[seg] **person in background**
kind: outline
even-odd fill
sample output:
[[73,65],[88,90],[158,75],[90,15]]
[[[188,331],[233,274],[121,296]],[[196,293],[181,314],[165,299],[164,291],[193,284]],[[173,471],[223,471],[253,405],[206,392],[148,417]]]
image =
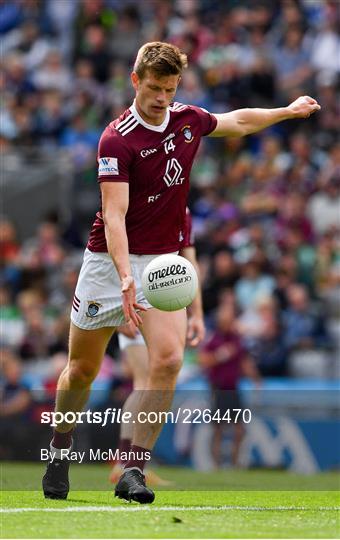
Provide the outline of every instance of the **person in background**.
[[244,348],[236,328],[236,314],[235,305],[231,302],[222,304],[218,309],[216,317],[216,328],[199,353],[199,361],[206,374],[210,384],[212,395],[213,441],[212,439],[212,454],[216,467],[220,468],[223,464],[222,455],[225,428],[234,427],[234,432],[231,459],[233,466],[237,466],[240,447],[245,431],[241,418],[242,414],[237,417],[236,409],[242,409],[242,403],[238,390],[238,384],[242,376],[248,376],[259,384],[260,376],[255,364]]
[[287,296],[288,294],[288,307],[283,315],[284,339],[286,346],[291,350],[298,350],[318,348],[326,348],[331,346],[331,341],[324,323],[323,318],[311,301],[306,287],[302,284],[294,283],[288,287]]
[[22,380],[22,372],[20,360],[10,348],[3,346],[0,351],[1,359],[0,386],[0,399],[1,403],[0,414],[0,455],[2,459],[12,458],[17,459],[21,451],[22,445],[25,447],[29,438],[30,426],[27,420],[32,401],[32,397],[29,389]]

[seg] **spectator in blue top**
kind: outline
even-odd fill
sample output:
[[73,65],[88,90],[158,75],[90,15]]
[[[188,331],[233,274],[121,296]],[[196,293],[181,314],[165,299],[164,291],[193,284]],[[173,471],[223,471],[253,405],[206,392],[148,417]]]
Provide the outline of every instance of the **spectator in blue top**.
[[305,349],[331,347],[331,341],[329,337],[321,314],[315,309],[310,300],[306,287],[300,284],[291,284],[288,289],[288,300],[289,304],[288,308],[283,315],[284,333],[285,344],[291,349]]
[[270,296],[275,287],[275,280],[272,276],[262,273],[259,263],[255,259],[251,259],[243,266],[241,279],[237,282],[235,290],[237,300],[242,310],[245,310],[252,307],[258,298],[265,296]]

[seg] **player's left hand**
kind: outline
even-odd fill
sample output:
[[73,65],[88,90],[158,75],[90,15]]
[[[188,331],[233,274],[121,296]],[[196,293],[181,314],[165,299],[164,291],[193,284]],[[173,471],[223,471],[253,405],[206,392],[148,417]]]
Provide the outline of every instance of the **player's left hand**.
[[321,108],[317,101],[313,98],[309,96],[301,96],[298,98],[287,107],[292,114],[293,118],[308,118],[312,114],[317,111],[321,109]]
[[122,284],[121,288],[122,296],[123,311],[127,324],[131,320],[137,327],[142,324],[142,320],[140,316],[136,310],[142,311],[146,311],[146,308],[140,304],[136,303],[136,289],[134,280],[133,276],[127,276],[122,279]]
[[204,339],[205,335],[205,328],[204,321],[202,316],[198,316],[192,315],[194,316],[190,316],[188,320],[187,337],[188,344],[192,347],[196,346]]

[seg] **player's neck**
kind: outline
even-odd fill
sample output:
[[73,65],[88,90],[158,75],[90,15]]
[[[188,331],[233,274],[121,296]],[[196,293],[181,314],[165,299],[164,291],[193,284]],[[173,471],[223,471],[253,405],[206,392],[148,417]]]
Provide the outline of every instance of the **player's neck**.
[[162,125],[166,117],[167,111],[166,113],[166,109],[162,118],[155,120],[156,119],[150,117],[144,113],[139,104],[136,98],[134,101],[134,105],[137,111],[137,112],[144,121],[145,122],[150,125],[154,126],[158,126]]

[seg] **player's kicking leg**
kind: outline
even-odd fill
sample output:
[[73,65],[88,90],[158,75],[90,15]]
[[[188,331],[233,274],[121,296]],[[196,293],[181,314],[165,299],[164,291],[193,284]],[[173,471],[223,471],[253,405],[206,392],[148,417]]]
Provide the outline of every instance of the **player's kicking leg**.
[[[65,413],[69,411],[76,412],[81,411],[86,403],[89,395],[91,385],[98,372],[109,340],[114,330],[108,327],[92,330],[83,330],[71,323],[69,346],[69,358],[68,363],[61,375],[58,382],[55,411]],[[45,498],[60,499],[66,499],[69,491],[69,484],[68,475],[69,461],[65,455],[65,450],[72,448],[72,440],[73,426],[68,423],[62,423],[55,428],[50,450],[54,458],[47,464],[47,469],[42,481]]]
[[[148,353],[144,339],[141,334],[131,322],[127,325],[118,329],[118,340],[121,353],[124,355],[123,359],[133,382],[133,390],[126,400],[122,408],[123,411],[131,413],[132,417],[130,422],[124,422],[120,424],[119,449],[119,460],[112,467],[109,478],[111,482],[116,484],[122,474],[124,466],[127,460],[126,457],[129,453],[133,437],[133,428],[138,410],[138,402],[141,391],[147,388],[149,366]],[[172,483],[163,479],[148,467],[145,472],[145,477],[146,481],[149,485],[160,486],[170,485]]]
[[162,423],[144,422],[149,412],[158,414],[170,410],[178,373],[182,364],[186,335],[186,328],[187,322],[185,310],[168,313],[154,309],[150,309],[142,314],[143,324],[141,328],[148,348],[149,362],[149,371],[147,389],[141,392],[138,405],[138,411],[143,413],[142,421],[135,424],[132,443],[130,453],[131,457],[125,465],[123,473],[115,489],[115,495],[126,500],[134,500],[141,503],[151,503],[154,499],[154,492],[145,486],[145,480],[143,472],[146,461],[157,440],[162,427]]
[[118,331],[118,340],[121,353],[124,355],[124,361],[133,382],[133,390],[127,398],[122,408],[123,411],[131,413],[132,417],[130,422],[125,422],[120,424],[119,442],[119,461],[113,465],[110,475],[110,481],[115,484],[122,474],[124,465],[126,461],[125,457],[130,450],[133,436],[133,427],[137,412],[139,395],[141,390],[146,389],[148,368],[148,358],[147,349],[143,338],[139,331],[137,331],[133,323],[129,323],[136,334],[133,338]]

